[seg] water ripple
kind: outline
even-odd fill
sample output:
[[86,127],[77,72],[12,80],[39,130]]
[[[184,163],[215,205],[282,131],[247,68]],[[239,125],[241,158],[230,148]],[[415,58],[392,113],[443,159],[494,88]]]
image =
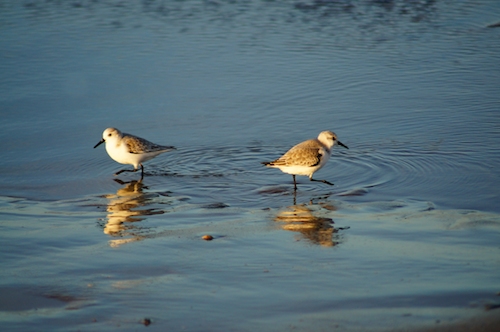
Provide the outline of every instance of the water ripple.
[[462,151],[449,151],[430,148],[430,146],[409,145],[393,146],[374,146],[366,145],[357,148],[364,152],[351,154],[340,160],[339,175],[350,189],[346,189],[345,195],[359,195],[361,189],[369,191],[373,187],[383,187],[385,191],[402,191],[407,192],[412,187],[429,191],[438,190],[445,188],[453,188],[457,191],[462,191],[471,186],[476,186],[478,179],[477,174],[483,174],[490,169],[487,162],[476,159],[473,154]]

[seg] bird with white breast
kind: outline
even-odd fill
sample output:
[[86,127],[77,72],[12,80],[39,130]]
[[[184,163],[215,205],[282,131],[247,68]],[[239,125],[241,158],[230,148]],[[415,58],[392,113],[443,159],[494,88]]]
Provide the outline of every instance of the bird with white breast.
[[105,143],[106,150],[110,157],[117,162],[123,164],[129,164],[134,166],[134,170],[122,169],[113,175],[117,175],[123,172],[134,172],[138,171],[140,166],[142,179],[144,172],[144,167],[142,163],[152,159],[158,155],[175,149],[175,147],[159,145],[142,138],[129,134],[123,133],[119,130],[115,128],[108,128],[103,131],[102,139],[93,148],[97,148],[100,144]]

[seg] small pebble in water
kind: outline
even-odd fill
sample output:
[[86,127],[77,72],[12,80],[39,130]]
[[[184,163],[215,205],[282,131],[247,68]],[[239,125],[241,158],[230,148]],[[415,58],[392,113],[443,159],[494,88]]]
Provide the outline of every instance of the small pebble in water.
[[151,324],[151,320],[149,318],[145,318],[142,320],[142,324],[146,325],[144,326],[149,326]]
[[204,240],[209,241],[213,240],[213,236],[209,235],[203,235],[202,238]]

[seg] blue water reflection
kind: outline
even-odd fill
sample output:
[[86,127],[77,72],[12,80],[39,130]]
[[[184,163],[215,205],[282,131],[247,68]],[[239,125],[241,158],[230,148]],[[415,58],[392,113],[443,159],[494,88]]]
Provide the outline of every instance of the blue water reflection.
[[[0,2],[0,150],[0,215],[2,254],[1,288],[16,303],[26,298],[52,299],[45,309],[19,306],[22,317],[0,310],[0,319],[9,329],[37,327],[112,330],[117,324],[133,330],[146,317],[152,317],[153,326],[195,330],[239,328],[253,330],[286,329],[293,325],[305,330],[359,326],[385,329],[389,321],[401,327],[429,325],[475,316],[498,291],[497,249],[499,220],[500,110],[498,19],[500,3],[491,1],[330,1],[308,0],[284,1],[167,0],[121,1],[38,1]],[[291,177],[266,170],[260,163],[282,154],[296,143],[315,137],[322,130],[334,130],[350,150],[334,150],[329,163],[317,173],[336,184],[331,187],[299,177],[299,189],[295,194]],[[117,166],[103,150],[92,149],[106,127],[116,127],[155,142],[166,142],[179,148],[175,154],[159,156],[148,162],[142,183],[132,174],[121,174],[119,184],[112,175]],[[66,310],[53,299],[78,299],[78,309]],[[203,234],[214,235],[215,241],[200,240]]]

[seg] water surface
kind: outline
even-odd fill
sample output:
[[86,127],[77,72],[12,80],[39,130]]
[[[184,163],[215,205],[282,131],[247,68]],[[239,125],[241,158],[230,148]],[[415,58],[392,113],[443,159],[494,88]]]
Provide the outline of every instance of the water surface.
[[[136,330],[151,321],[149,328],[197,331],[370,330],[436,327],[483,315],[500,302],[499,216],[500,154],[499,28],[487,27],[499,21],[499,5],[492,1],[359,1],[152,1],[133,4],[109,1],[0,3],[0,110],[1,114],[0,209],[1,242],[0,325],[5,329],[38,330],[41,325],[52,330]],[[316,175],[336,184],[331,187],[299,176],[299,190],[294,194],[291,176],[262,166],[259,162],[275,159],[296,143],[317,136],[321,130],[333,130],[350,149],[335,148],[330,162]],[[109,158],[103,148],[93,149],[105,128],[111,126],[177,149],[145,164],[146,177],[132,173],[112,174],[123,167]],[[214,240],[201,240],[208,233]]]

